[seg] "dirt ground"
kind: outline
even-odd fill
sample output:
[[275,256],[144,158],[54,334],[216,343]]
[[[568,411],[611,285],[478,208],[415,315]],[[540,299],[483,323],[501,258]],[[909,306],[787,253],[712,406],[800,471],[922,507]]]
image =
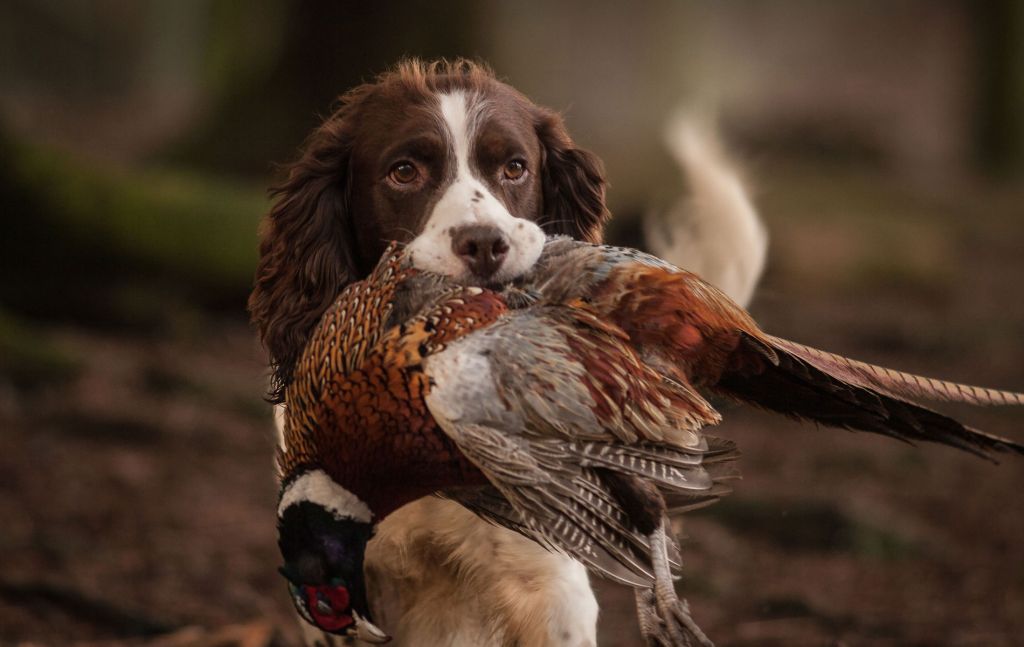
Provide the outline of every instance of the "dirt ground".
[[[74,370],[58,377],[6,373],[0,389],[0,644],[188,644],[205,632],[251,622],[240,630],[215,635],[206,644],[297,644],[292,615],[276,566],[271,416],[259,397],[264,386],[264,359],[243,319],[207,315],[157,335],[40,323],[36,332],[73,358]],[[944,448],[914,448],[886,439],[801,425],[747,409],[730,408],[718,433],[738,441],[744,478],[728,501],[685,518],[686,576],[680,585],[697,619],[719,645],[1024,645],[1024,460],[1008,458],[999,466]],[[771,332],[878,363],[952,379],[1024,391],[1024,194],[967,187],[927,197],[876,177],[804,166],[763,173],[759,199],[773,236],[770,266],[753,311]],[[601,645],[638,645],[630,592],[601,583]],[[1024,411],[952,409],[987,431],[1024,439]]]

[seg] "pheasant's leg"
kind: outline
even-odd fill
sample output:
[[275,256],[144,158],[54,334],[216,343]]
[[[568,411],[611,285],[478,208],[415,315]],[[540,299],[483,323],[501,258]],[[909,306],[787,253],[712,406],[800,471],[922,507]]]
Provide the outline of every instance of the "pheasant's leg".
[[673,640],[672,644],[687,647],[698,645],[705,647],[713,647],[713,644],[690,616],[688,604],[677,597],[669,564],[668,543],[671,539],[666,528],[668,522],[667,518],[663,518],[659,526],[649,536],[652,565],[655,577],[653,592],[658,614],[664,622],[666,630]]
[[641,630],[649,645],[675,647],[714,646],[690,617],[688,606],[677,598],[674,589],[669,560],[669,548],[672,541],[664,498],[654,485],[638,477],[608,470],[598,470],[599,475],[619,502],[636,529],[648,538],[655,583],[651,589],[638,589],[636,595],[638,618]]

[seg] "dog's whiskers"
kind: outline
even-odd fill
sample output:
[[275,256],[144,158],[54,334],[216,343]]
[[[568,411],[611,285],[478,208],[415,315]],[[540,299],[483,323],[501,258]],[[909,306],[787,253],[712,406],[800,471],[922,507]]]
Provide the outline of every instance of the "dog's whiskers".
[[[398,233],[406,234],[411,238],[409,239],[414,239],[417,235],[417,233],[411,229],[403,227],[394,227],[393,230]],[[407,243],[405,243],[398,243],[403,245]]]
[[537,224],[542,228],[552,225],[559,224],[570,223],[574,222],[570,219],[550,219],[548,220],[538,221]]

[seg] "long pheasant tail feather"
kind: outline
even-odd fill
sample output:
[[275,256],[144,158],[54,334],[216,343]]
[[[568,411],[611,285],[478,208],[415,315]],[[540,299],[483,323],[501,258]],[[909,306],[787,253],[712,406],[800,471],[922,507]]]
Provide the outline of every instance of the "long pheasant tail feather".
[[742,333],[729,366],[712,388],[721,393],[759,407],[829,426],[873,432],[910,442],[924,441],[945,444],[987,458],[990,452],[1008,452],[1024,454],[1024,444],[968,427],[956,420],[918,404],[914,398],[944,399],[955,402],[1024,404],[1024,396],[931,380],[876,367],[776,338]]
[[1024,394],[945,381],[898,371],[848,358],[773,336],[766,336],[766,340],[775,348],[783,350],[800,358],[819,369],[852,384],[882,392],[893,397],[964,403],[981,406],[992,405],[1024,405]]

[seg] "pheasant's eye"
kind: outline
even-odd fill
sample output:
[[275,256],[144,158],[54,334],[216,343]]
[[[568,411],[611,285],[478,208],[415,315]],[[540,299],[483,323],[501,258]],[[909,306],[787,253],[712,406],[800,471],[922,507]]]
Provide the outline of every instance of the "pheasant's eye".
[[504,178],[511,181],[517,181],[523,178],[527,171],[526,164],[522,159],[513,159],[506,163],[503,169]]
[[407,185],[413,182],[419,178],[420,173],[418,169],[412,162],[403,160],[393,165],[389,171],[388,178],[394,183],[398,185]]

